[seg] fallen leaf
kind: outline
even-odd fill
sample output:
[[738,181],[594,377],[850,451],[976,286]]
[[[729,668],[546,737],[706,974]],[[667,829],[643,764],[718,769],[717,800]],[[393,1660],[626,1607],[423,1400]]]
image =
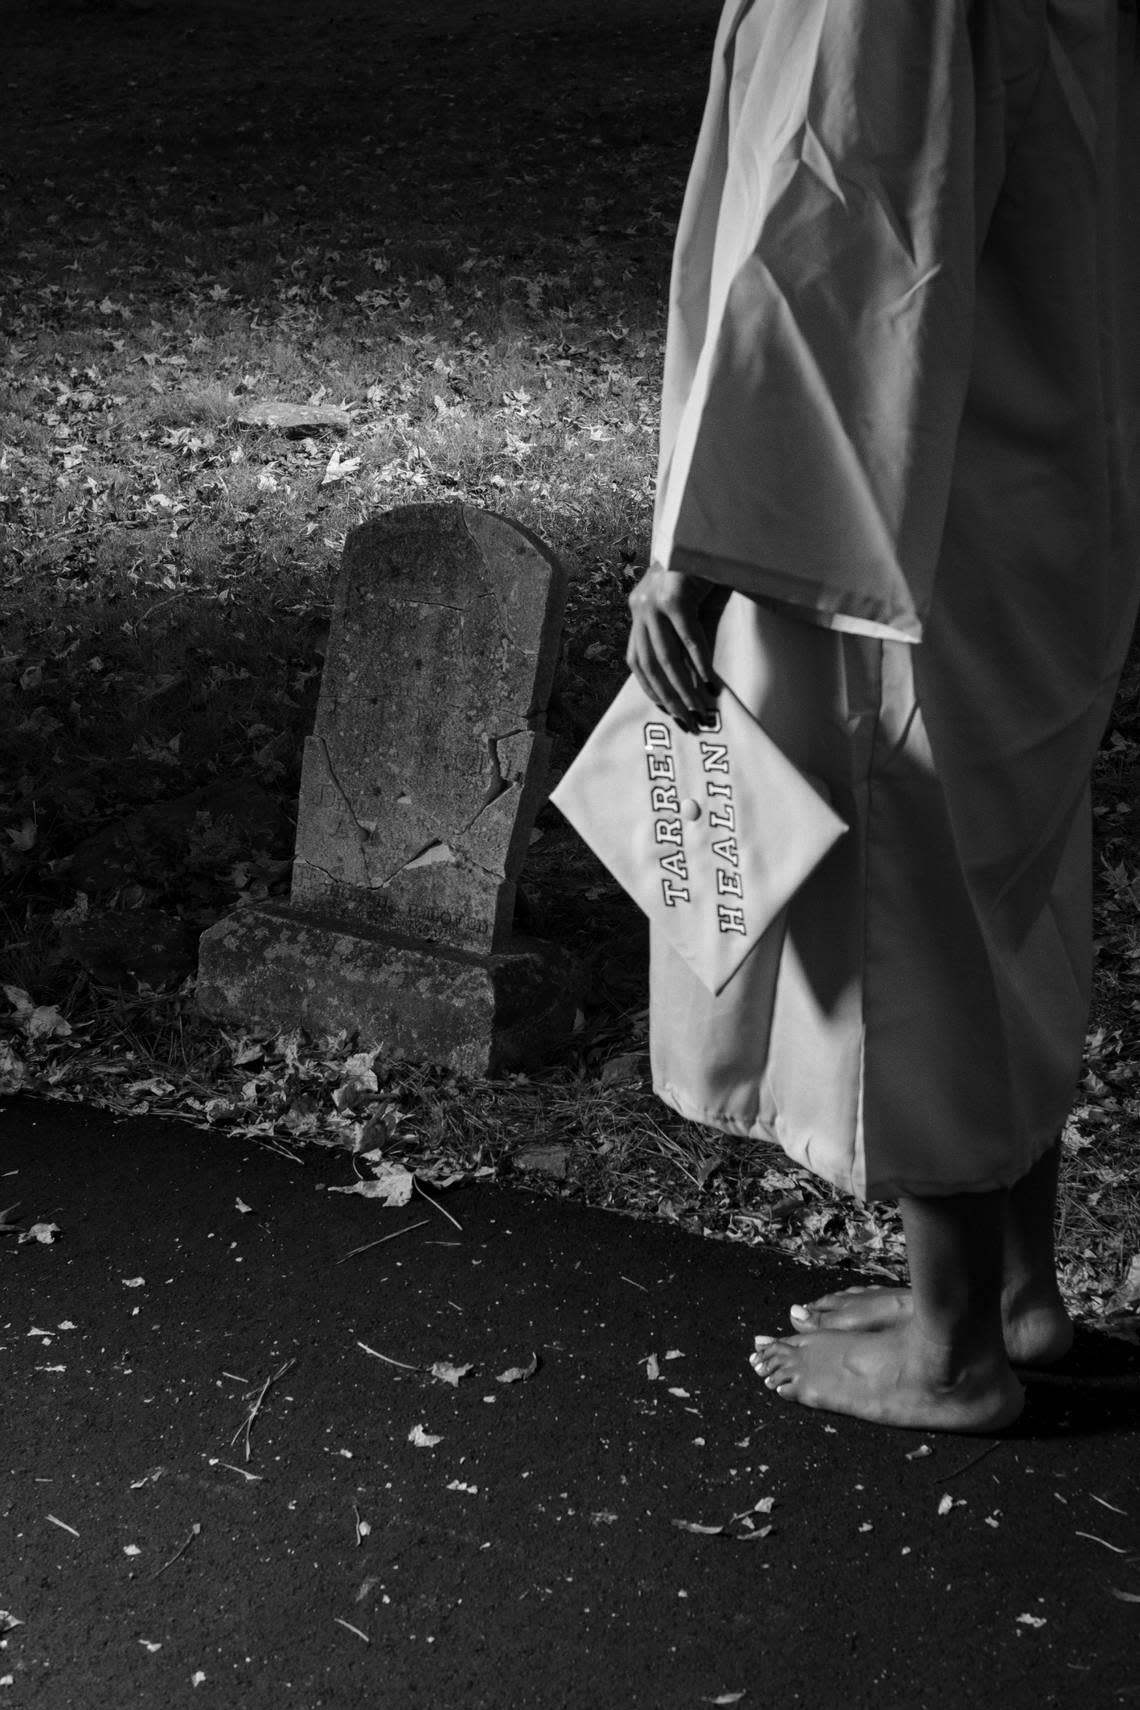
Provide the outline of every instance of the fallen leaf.
[[741,1701],[745,1695],[744,1690],[735,1692],[726,1692],[714,1698],[701,1700],[715,1706],[726,1706],[735,1704]]
[[409,1203],[414,1189],[414,1174],[399,1164],[383,1163],[378,1166],[378,1173],[374,1180],[358,1181],[348,1186],[332,1186],[327,1191],[359,1195],[366,1198],[375,1199],[388,1206],[400,1207]]
[[534,1376],[538,1368],[538,1359],[537,1354],[532,1354],[531,1359],[525,1367],[512,1367],[497,1375],[496,1381],[502,1384],[511,1384],[529,1379]]
[[442,1436],[429,1434],[422,1425],[416,1424],[409,1433],[407,1440],[417,1447],[433,1447],[443,1440]]
[[7,1632],[25,1624],[23,1620],[15,1616],[8,1610],[0,1609],[0,1632]]
[[30,1040],[54,1036],[65,1037],[72,1033],[71,1025],[61,1016],[58,1006],[37,1006],[25,1023],[25,1030]]
[[947,1492],[941,1498],[939,1502],[937,1512],[940,1516],[944,1516],[949,1513],[956,1506],[965,1506],[965,1499],[956,1499]]
[[18,829],[8,828],[6,833],[16,851],[20,853],[28,853],[36,843],[38,829],[34,820],[25,819]]
[[54,1223],[36,1222],[18,1236],[18,1245],[33,1241],[43,1244],[53,1244],[56,1237],[60,1232],[60,1226]]
[[684,1357],[683,1351],[677,1349],[671,1349],[665,1353],[664,1360],[674,1360]]
[[466,1483],[457,1479],[451,1481],[447,1484],[446,1489],[474,1495],[478,1493],[478,1489],[477,1485]]
[[1035,1628],[1040,1628],[1047,1624],[1047,1618],[1034,1615],[1030,1613],[1022,1613],[1016,1617],[1017,1623]]
[[161,1642],[154,1642],[139,1638],[138,1643],[152,1655],[162,1648]]
[[913,1460],[926,1457],[932,1454],[932,1450],[930,1446],[922,1443],[919,1447],[907,1453],[905,1458],[909,1460]]
[[743,1521],[746,1525],[750,1523],[750,1516],[755,1513],[770,1514],[774,1506],[775,1496],[765,1496],[758,1499],[749,1509],[733,1515],[728,1523],[730,1525]]
[[[1140,1594],[1127,1592],[1116,1587],[1110,1587],[1112,1594],[1119,1599],[1131,1603],[1140,1604]],[[0,1612],[1,1617],[4,1612]]]
[[673,1519],[672,1524],[677,1528],[693,1534],[706,1535],[723,1535],[726,1529],[724,1524],[708,1525],[691,1522],[681,1519]]
[[61,1015],[58,1006],[36,1005],[28,993],[22,988],[6,984],[1,988],[16,1011],[17,1021],[30,1040],[54,1036],[67,1037],[73,1030]]
[[1125,1278],[1109,1304],[1114,1308],[1121,1308],[1140,1304],[1140,1253],[1131,1257]]
[[145,1285],[145,1279],[141,1276],[121,1280],[124,1286],[130,1288],[137,1288]]
[[430,1368],[430,1374],[442,1382],[457,1387],[461,1379],[471,1373],[475,1368],[473,1363],[467,1363],[459,1365],[442,1362],[434,1362]]
[[670,1387],[668,1393],[675,1397],[685,1399],[690,1399],[690,1392],[680,1387]]
[[656,1354],[652,1353],[645,1360],[647,1378],[651,1381],[657,1381],[660,1377],[660,1366]]
[[342,457],[339,449],[334,449],[322,478],[321,487],[337,483],[352,476],[361,467],[361,457]]
[[235,1207],[240,1213],[247,1214],[252,1213],[252,1207],[239,1197],[235,1201]]

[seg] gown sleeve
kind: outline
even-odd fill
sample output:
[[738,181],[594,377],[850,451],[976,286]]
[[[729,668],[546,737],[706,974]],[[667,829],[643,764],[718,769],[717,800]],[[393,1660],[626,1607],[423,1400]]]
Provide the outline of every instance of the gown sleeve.
[[709,94],[677,236],[671,285],[653,557],[658,563],[804,608],[823,621],[918,641],[933,585],[970,365],[976,244],[975,159],[977,105],[967,3],[958,0],[728,0],[718,31]]

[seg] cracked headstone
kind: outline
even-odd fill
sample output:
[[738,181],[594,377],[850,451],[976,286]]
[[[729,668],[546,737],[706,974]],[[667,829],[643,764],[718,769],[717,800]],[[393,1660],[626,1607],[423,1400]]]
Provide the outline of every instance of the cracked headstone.
[[242,910],[206,933],[201,946],[199,997],[209,1014],[356,1035],[361,1044],[475,1073],[534,1060],[573,1023],[574,985],[569,962],[552,947],[513,934],[515,889],[545,785],[548,744],[544,717],[554,674],[565,591],[565,573],[536,537],[503,517],[458,504],[401,507],[360,526],[346,541],[315,728],[305,748],[290,904]]

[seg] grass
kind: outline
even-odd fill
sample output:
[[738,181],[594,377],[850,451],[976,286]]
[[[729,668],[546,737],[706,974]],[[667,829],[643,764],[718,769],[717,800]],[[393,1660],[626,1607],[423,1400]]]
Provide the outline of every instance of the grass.
[[[463,1086],[449,1075],[358,1058],[350,1040],[257,1039],[220,1033],[195,1013],[192,985],[142,993],[95,979],[63,951],[60,933],[86,910],[167,912],[200,930],[228,908],[287,887],[280,847],[236,861],[198,828],[178,857],[79,899],[67,862],[94,832],[151,803],[235,778],[291,803],[316,696],[333,579],[345,532],[365,516],[398,503],[457,498],[513,516],[546,538],[572,570],[558,697],[556,762],[565,763],[622,678],[626,594],[648,547],[669,247],[701,104],[718,0],[538,0],[521,13],[494,0],[392,9],[369,0],[322,15],[306,0],[21,1],[7,6],[0,393],[0,864],[4,885],[0,977],[17,995],[0,1021],[0,1072],[6,1085],[219,1124],[278,1147],[382,1142],[423,1169],[515,1173],[528,1147],[547,1148],[527,1184],[736,1240],[765,1240],[801,1258],[899,1273],[902,1246],[893,1210],[849,1205],[771,1148],[745,1147],[679,1121],[646,1088],[645,933],[639,916],[548,809],[523,882],[529,916],[587,962],[593,996],[563,1059],[541,1074]],[[1097,999],[1080,1097],[1069,1126],[1061,1237],[1067,1295],[1085,1317],[1109,1311],[1140,1247],[1135,1064],[1140,912],[1134,829],[1140,762],[1140,673],[1132,662],[1097,771]],[[344,406],[348,431],[289,439],[239,419],[260,398]]]

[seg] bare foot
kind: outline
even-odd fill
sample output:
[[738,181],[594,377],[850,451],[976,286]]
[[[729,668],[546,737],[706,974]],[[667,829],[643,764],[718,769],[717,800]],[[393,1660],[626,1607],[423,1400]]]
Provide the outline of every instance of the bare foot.
[[871,1332],[823,1330],[776,1340],[758,1336],[750,1362],[766,1385],[782,1399],[899,1427],[985,1434],[1001,1430],[1019,1415],[1025,1394],[1002,1355],[951,1364],[943,1351],[922,1340],[911,1320],[902,1320]]
[[[796,1332],[883,1330],[910,1321],[913,1311],[910,1289],[863,1285],[825,1295],[804,1306],[792,1306],[790,1314]],[[1030,1366],[1048,1365],[1064,1357],[1074,1340],[1073,1325],[1059,1298],[1003,1308],[1003,1330],[1008,1359],[1014,1364]]]

